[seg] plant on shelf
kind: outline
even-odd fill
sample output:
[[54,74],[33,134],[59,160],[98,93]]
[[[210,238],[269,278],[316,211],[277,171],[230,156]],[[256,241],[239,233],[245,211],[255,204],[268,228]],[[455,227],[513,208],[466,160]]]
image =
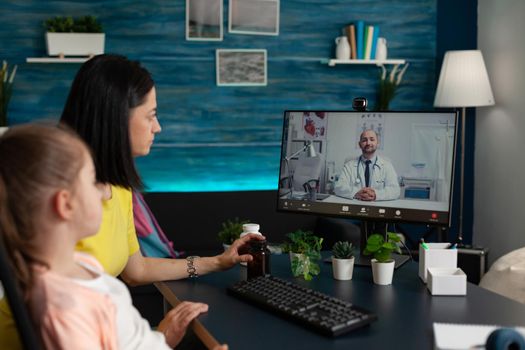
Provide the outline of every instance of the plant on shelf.
[[311,280],[316,275],[320,274],[320,267],[318,263],[321,257],[320,251],[321,251],[323,239],[314,235],[311,231],[296,230],[296,231],[288,233],[286,236],[287,240],[283,245],[283,251],[290,253],[292,274],[296,277],[302,276],[306,280]]
[[218,237],[222,244],[226,246],[231,245],[234,241],[240,237],[240,235],[243,231],[243,224],[249,223],[249,220],[240,221],[237,217],[232,220],[228,220],[222,223],[221,229],[218,233]]
[[66,33],[70,32],[81,33],[102,33],[103,31],[101,23],[93,16],[86,16],[75,18],[68,16],[59,16],[50,18],[44,21],[44,26],[47,32],[60,33]]
[[9,67],[6,61],[4,59],[0,72],[0,127],[7,127],[8,123],[7,116],[8,107],[10,99],[12,94],[12,90],[13,84],[17,69],[16,64],[9,72]]
[[400,239],[398,235],[394,233],[388,232],[386,239],[381,234],[373,234],[368,237],[365,249],[363,253],[365,255],[372,255],[374,259],[372,259],[372,268],[374,283],[382,285],[387,285],[392,283],[393,274],[395,262],[392,258],[392,253],[394,252],[401,253],[399,246]]
[[48,18],[43,24],[46,30],[46,40],[48,55],[53,56],[59,55],[62,58],[66,56],[91,56],[104,53],[105,37],[101,23],[93,16],[86,16],[75,18],[68,16]]
[[345,241],[337,241],[332,248],[332,261],[333,275],[334,279],[341,280],[351,280],[353,275],[354,260],[354,248],[351,242]]
[[388,110],[390,102],[394,98],[397,89],[401,82],[409,63],[406,63],[403,68],[399,69],[399,64],[396,64],[392,70],[388,75],[387,70],[384,65],[381,65],[381,72],[377,94],[376,107],[375,109],[379,111],[384,111]]

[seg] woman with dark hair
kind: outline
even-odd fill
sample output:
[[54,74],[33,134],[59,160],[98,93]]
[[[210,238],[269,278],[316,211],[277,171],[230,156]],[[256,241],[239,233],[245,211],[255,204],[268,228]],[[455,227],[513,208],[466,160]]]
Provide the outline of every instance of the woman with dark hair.
[[237,248],[251,239],[261,239],[259,235],[248,235],[222,254],[212,257],[188,257],[186,261],[181,259],[168,259],[144,257],[139,249],[133,218],[132,191],[141,189],[143,185],[133,162],[134,157],[147,155],[154,140],[155,135],[161,131],[156,112],[156,90],[150,73],[138,63],[117,55],[98,55],[84,63],[76,75],[61,117],[61,121],[77,131],[80,136],[92,149],[98,181],[104,184],[103,219],[101,227],[97,235],[82,240],[77,248],[93,255],[100,261],[108,273],[115,276],[120,275],[128,284],[133,285],[191,277],[229,268],[240,262],[252,260],[250,254],[240,255]]

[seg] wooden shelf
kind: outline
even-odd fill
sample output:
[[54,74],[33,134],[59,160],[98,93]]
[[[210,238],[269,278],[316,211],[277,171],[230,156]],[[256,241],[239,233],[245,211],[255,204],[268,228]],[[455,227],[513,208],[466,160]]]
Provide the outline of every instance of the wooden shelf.
[[64,58],[56,57],[30,57],[26,58],[26,63],[83,63],[89,59],[91,57],[68,57]]
[[403,59],[401,59],[373,60],[359,60],[355,59],[351,60],[329,59],[327,60],[322,60],[321,63],[326,64],[327,64],[332,67],[338,64],[347,64],[370,65],[375,65],[379,66],[384,65],[390,65],[403,64],[407,61]]

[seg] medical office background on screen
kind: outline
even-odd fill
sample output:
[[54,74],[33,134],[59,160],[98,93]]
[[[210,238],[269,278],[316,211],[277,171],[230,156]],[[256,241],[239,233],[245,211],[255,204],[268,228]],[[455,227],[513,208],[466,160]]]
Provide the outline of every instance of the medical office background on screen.
[[[279,182],[279,197],[277,206],[279,211],[310,213],[369,220],[378,220],[392,222],[412,222],[446,226],[450,226],[456,135],[457,116],[455,112],[392,112],[318,111],[285,111]],[[359,158],[361,151],[357,143],[361,132],[367,129],[373,129],[378,134],[380,142],[377,154],[391,161],[396,171],[400,187],[399,199],[369,202],[340,197],[334,195],[334,186],[346,161]],[[310,142],[314,144],[317,155],[313,158],[309,157],[306,151],[290,159],[287,159]],[[308,187],[296,180],[317,179],[315,196],[308,192]]]

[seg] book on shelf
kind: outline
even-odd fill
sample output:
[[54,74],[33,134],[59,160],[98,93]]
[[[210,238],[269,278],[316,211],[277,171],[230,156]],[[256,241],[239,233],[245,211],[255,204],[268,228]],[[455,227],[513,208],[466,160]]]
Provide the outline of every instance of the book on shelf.
[[369,60],[371,59],[371,56],[372,42],[374,30],[374,26],[370,25],[367,25],[365,31],[365,35],[364,39],[365,43],[364,52],[364,59]]
[[350,55],[350,59],[355,59],[357,58],[356,51],[356,34],[355,25],[351,24],[346,27],[346,33],[349,43],[351,51]]
[[370,56],[371,59],[375,59],[376,53],[377,42],[379,34],[379,27],[376,25],[374,28],[373,34],[371,51]]
[[363,59],[364,57],[364,32],[365,30],[364,21],[360,20],[359,19],[356,23],[356,48],[357,46],[356,53],[356,58],[359,59]]

